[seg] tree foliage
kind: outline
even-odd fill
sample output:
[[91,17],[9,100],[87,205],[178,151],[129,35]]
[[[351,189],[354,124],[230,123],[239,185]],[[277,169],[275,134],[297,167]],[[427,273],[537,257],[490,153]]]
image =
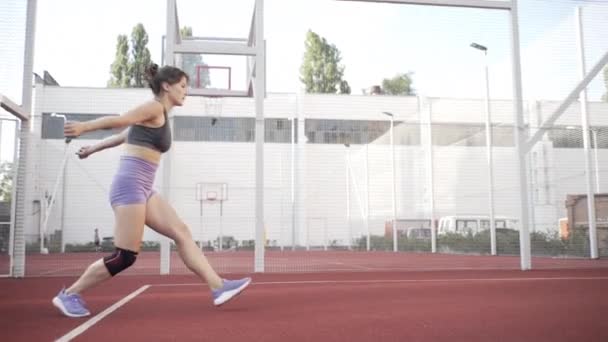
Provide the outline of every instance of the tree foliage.
[[384,94],[393,95],[413,95],[412,80],[409,73],[400,73],[389,79],[384,79],[382,82],[382,90]]
[[131,46],[132,58],[129,70],[133,87],[141,88],[146,86],[145,77],[145,70],[151,63],[151,58],[149,50],[147,46],[149,40],[148,35],[142,23],[138,23],[133,29],[131,36]]
[[143,24],[139,23],[133,29],[131,35],[130,44],[126,35],[118,35],[117,40],[115,59],[111,65],[110,72],[111,76],[107,84],[111,87],[146,87],[145,76],[145,69],[152,63],[150,52],[147,46],[149,39]]
[[128,40],[126,35],[118,35],[117,40],[115,59],[111,66],[111,77],[107,84],[111,87],[130,87],[130,78],[128,69],[129,67],[129,47]]
[[13,163],[9,162],[3,162],[0,166],[0,201],[11,201],[13,184],[12,177]]
[[331,94],[335,93],[350,94],[351,89],[347,81],[343,79],[345,66],[340,65],[341,59],[341,53],[335,45],[328,43],[326,39],[309,30],[307,33],[305,41],[305,52],[302,64],[300,68],[300,80],[305,86],[306,93],[326,93]]

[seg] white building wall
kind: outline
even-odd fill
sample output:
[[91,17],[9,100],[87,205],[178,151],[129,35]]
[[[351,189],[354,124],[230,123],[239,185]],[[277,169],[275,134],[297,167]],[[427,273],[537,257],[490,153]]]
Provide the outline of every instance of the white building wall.
[[[392,217],[392,189],[390,146],[385,136],[368,146],[352,145],[349,150],[341,144],[306,144],[303,119],[299,121],[299,145],[295,150],[296,182],[298,186],[295,228],[299,244],[321,245],[332,239],[346,244],[352,233],[355,239],[364,234],[365,204],[369,197],[371,234],[384,234],[384,223]],[[224,236],[233,236],[239,240],[254,239],[255,159],[254,143],[174,141],[172,162],[171,203],[191,229],[195,239],[210,240],[217,235],[221,226]],[[99,229],[102,236],[112,236],[114,220],[108,199],[110,183],[118,165],[120,148],[99,153],[81,161],[73,154],[81,145],[95,143],[95,140],[76,140],[71,143],[65,179],[49,223],[49,230],[62,229],[65,243],[92,241],[94,227]],[[43,200],[45,193],[51,193],[65,147],[63,140],[40,140],[41,113],[119,114],[151,97],[148,89],[108,89],[43,87],[38,85],[34,121],[34,163],[30,165],[33,175],[28,185],[32,200]],[[382,111],[392,112],[398,121],[416,122],[420,119],[418,98],[413,97],[269,94],[265,104],[265,118],[302,118],[360,120],[387,120]],[[436,216],[462,214],[486,214],[488,201],[485,147],[433,146],[435,173],[434,179]],[[538,167],[544,169],[534,178],[537,184],[549,184],[549,190],[536,197],[535,211],[539,229],[551,229],[564,212],[563,202],[567,193],[584,193],[583,162],[582,149],[554,149],[547,143]],[[290,144],[271,143],[265,145],[265,205],[267,238],[289,246],[292,240],[291,174],[292,150]],[[430,198],[425,146],[400,146],[396,147],[397,217],[402,218],[424,218],[429,216]],[[495,214],[516,217],[519,199],[514,147],[494,147]],[[219,107],[209,106],[209,100],[191,96],[184,106],[174,110],[170,115],[179,116],[208,115],[254,117],[254,103],[252,99],[227,98],[220,100]],[[484,101],[444,99],[432,99],[432,122],[483,124]],[[197,182],[223,182],[228,184],[228,201],[224,202],[220,224],[219,204],[204,204],[201,222],[200,205],[194,196]],[[513,109],[509,101],[492,101],[493,122],[511,123]],[[352,176],[349,182],[351,222],[346,219],[347,153],[350,153]],[[559,123],[577,124],[578,111],[572,108]],[[33,213],[27,226],[29,236],[36,237],[39,229]],[[539,102],[539,113],[544,117],[559,104]],[[599,166],[608,170],[608,150],[599,150]],[[590,107],[596,112],[607,111],[607,104],[594,104]],[[162,165],[156,176],[157,191],[162,185]],[[159,236],[147,230],[143,239],[156,240]],[[608,125],[607,119],[597,119],[594,115],[593,125]],[[366,161],[369,172],[369,187],[365,175]]]
[[[485,123],[486,113],[485,101],[477,99],[462,99],[440,98],[426,98],[427,104],[432,104],[432,117],[433,123],[465,123],[474,124]],[[492,100],[490,105],[492,124],[510,124],[514,122],[513,117],[513,106],[511,101],[507,100]],[[524,113],[525,120],[527,123],[527,113]]]

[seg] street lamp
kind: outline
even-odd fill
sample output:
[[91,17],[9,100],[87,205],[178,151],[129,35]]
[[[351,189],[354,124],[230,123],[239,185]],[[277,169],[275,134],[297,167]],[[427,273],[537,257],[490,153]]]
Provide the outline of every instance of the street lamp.
[[486,116],[485,120],[486,142],[487,158],[489,183],[488,181],[489,193],[489,203],[490,225],[491,247],[491,255],[496,255],[496,235],[494,215],[494,205],[493,182],[493,167],[492,144],[491,114],[490,111],[489,88],[489,77],[487,55],[488,47],[475,43],[470,43],[472,48],[482,51],[484,55],[485,92],[485,102]]
[[394,133],[394,115],[389,112],[383,112],[381,113],[390,117],[390,140],[391,148],[392,180],[392,208],[393,214],[392,222],[393,234],[393,251],[397,252],[398,248],[397,241],[397,237],[396,200],[396,181],[395,158]]
[[471,45],[470,46],[476,49],[483,51],[487,54],[487,49],[488,51],[487,47],[484,46],[476,43],[471,43]]

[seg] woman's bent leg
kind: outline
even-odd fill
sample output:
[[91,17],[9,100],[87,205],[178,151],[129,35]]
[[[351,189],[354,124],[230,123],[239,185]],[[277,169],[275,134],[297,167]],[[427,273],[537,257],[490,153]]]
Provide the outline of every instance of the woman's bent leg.
[[[143,234],[145,215],[145,204],[134,204],[114,207],[115,219],[114,246],[120,249],[137,253],[139,250]],[[107,260],[116,255],[112,255],[105,258],[100,259],[91,264],[79,279],[73,285],[66,289],[66,294],[79,293],[96,285],[113,276],[108,269],[106,264]]]

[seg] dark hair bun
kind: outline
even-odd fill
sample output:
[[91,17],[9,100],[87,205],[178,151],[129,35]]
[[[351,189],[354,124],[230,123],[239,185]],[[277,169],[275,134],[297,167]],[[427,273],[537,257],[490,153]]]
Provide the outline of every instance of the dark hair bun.
[[145,73],[149,81],[153,80],[156,75],[158,72],[159,68],[157,64],[153,63],[146,68]]
[[161,68],[156,64],[152,63],[146,68],[145,72],[149,87],[151,88],[154,94],[158,96],[161,92],[162,83],[168,83],[170,86],[179,82],[184,78],[187,80],[189,79],[188,75],[183,71],[176,67],[166,65]]

